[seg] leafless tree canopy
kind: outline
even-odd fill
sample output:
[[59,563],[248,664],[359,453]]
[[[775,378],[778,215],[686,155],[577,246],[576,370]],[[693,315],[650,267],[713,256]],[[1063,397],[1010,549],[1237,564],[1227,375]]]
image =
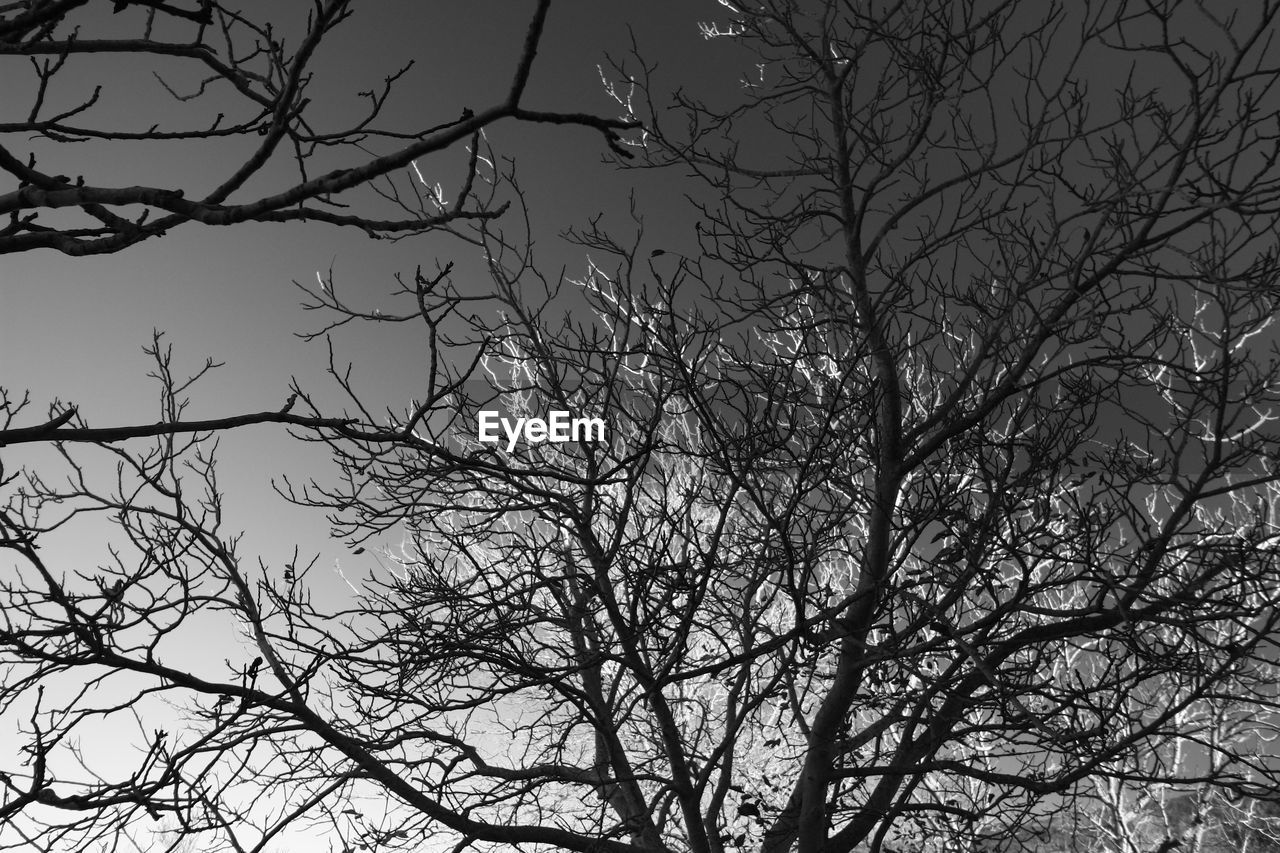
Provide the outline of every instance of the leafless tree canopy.
[[[0,194],[0,212],[8,221],[0,230],[0,253],[47,247],[73,255],[115,252],[189,222],[220,225],[248,222],[318,221],[360,228],[373,237],[410,234],[499,213],[482,210],[473,197],[475,160],[459,177],[457,194],[428,213],[411,209],[385,187],[395,219],[353,209],[339,194],[402,173],[417,159],[474,146],[482,130],[502,119],[584,125],[602,132],[612,146],[622,124],[582,113],[530,110],[523,99],[551,3],[537,2],[520,55],[512,57],[510,90],[500,102],[464,109],[460,115],[435,116],[417,126],[389,127],[382,114],[394,86],[410,67],[392,69],[379,89],[362,92],[367,111],[342,127],[314,123],[308,111],[316,54],[322,43],[342,39],[341,26],[359,5],[349,0],[322,0],[294,5],[289,14],[306,16],[298,32],[264,19],[253,3],[242,10],[217,0],[110,0],[75,0],[19,0],[0,4],[0,58],[6,101],[28,95],[29,103],[0,123],[0,169],[13,183]],[[52,146],[118,151],[121,162],[133,163],[160,142],[189,151],[197,163],[203,162],[201,142],[216,141],[227,150],[252,142],[242,160],[226,163],[224,175],[194,168],[190,185],[115,185],[110,158],[83,174],[52,174],[40,165]],[[122,60],[152,60],[156,78],[177,105],[193,100],[210,106],[192,125],[175,124],[169,116],[132,128],[99,100],[121,97],[109,88]],[[58,84],[92,64],[102,82],[77,101],[63,102]]]
[[[53,445],[65,464],[57,474],[5,468],[0,542],[7,551],[0,713],[23,733],[24,751],[5,771],[0,821],[48,849],[86,849],[123,837],[149,849],[272,850],[307,831],[364,850],[539,847],[617,853],[1274,849],[1277,828],[1278,400],[1276,208],[1277,3],[770,2],[728,10],[705,34],[737,49],[741,85],[702,92],[635,55],[605,73],[635,170],[678,169],[690,176],[697,224],[684,245],[653,243],[643,209],[610,213],[571,232],[581,267],[557,278],[541,267],[523,221],[539,212],[501,161],[473,147],[484,211],[511,210],[457,224],[488,263],[486,292],[444,266],[403,278],[399,303],[374,306],[330,279],[307,289],[307,305],[342,323],[420,324],[428,370],[400,411],[378,411],[334,354],[331,374],[350,405],[334,414],[303,387],[274,419],[332,450],[337,475],[282,488],[292,500],[325,511],[353,549],[391,542],[350,605],[326,606],[314,592],[324,568],[301,552],[287,566],[255,563],[226,528],[207,435],[240,422],[184,422],[188,387],[159,338],[153,346],[165,404],[161,425],[91,433],[69,412],[32,426],[13,397],[1,441]],[[512,417],[567,409],[608,423],[606,442],[480,444],[479,413],[498,409]],[[96,568],[54,563],[41,546],[96,512],[116,523],[115,547]],[[244,635],[244,660],[186,661],[177,647],[209,619]],[[103,770],[76,738],[129,720],[141,746],[132,763]],[[416,221],[453,210],[427,195]]]

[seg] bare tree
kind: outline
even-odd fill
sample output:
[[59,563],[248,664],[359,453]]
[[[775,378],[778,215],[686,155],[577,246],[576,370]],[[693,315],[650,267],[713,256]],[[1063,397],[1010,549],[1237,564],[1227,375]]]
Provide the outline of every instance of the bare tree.
[[[622,124],[583,113],[530,110],[524,97],[551,3],[545,0],[536,4],[520,54],[513,57],[509,91],[499,103],[464,109],[458,116],[437,116],[413,127],[388,126],[382,116],[394,85],[410,70],[408,65],[388,73],[380,89],[363,92],[368,109],[345,125],[327,126],[312,120],[310,89],[315,83],[315,54],[356,10],[352,0],[327,0],[298,6],[308,16],[299,33],[218,0],[112,0],[111,7],[128,25],[107,14],[108,0],[18,0],[0,5],[0,54],[7,99],[29,93],[29,109],[0,123],[0,168],[17,185],[0,195],[0,211],[9,221],[0,231],[0,254],[47,247],[72,255],[115,252],[188,223],[228,225],[244,222],[316,221],[359,228],[373,237],[413,234],[499,213],[478,207],[473,196],[475,159],[458,175],[457,190],[429,216],[418,215],[397,193],[411,191],[390,181],[418,160],[474,146],[480,132],[502,119],[578,125],[596,129],[613,145]],[[122,96],[110,90],[112,69],[128,58],[150,60],[174,107],[190,101],[207,103],[208,111],[183,126],[170,109],[129,128],[114,109],[99,102]],[[207,165],[210,141],[225,151],[239,150],[248,141],[244,155],[188,176],[190,184],[116,185],[110,149],[131,165],[157,142],[182,147]],[[70,146],[93,147],[92,172],[57,175],[41,168],[41,158]],[[355,209],[340,194],[379,181],[388,208]],[[63,101],[63,78],[102,80],[79,100]],[[82,67],[96,62],[96,72],[86,79]]]
[[[249,566],[222,525],[212,461],[179,416],[184,387],[155,346],[166,412],[149,452],[102,445],[118,462],[113,489],[66,443],[70,483],[9,471],[2,543],[18,564],[6,589],[4,715],[22,719],[27,765],[8,774],[0,817],[48,847],[81,845],[174,822],[210,849],[262,849],[310,825],[355,848],[541,845],[581,851],[840,851],[1033,849],[1081,818],[1135,805],[1112,790],[1148,791],[1150,802],[1251,803],[1274,796],[1277,557],[1276,161],[1274,35],[1280,4],[1123,3],[774,2],[739,9],[706,32],[744,47],[742,88],[665,99],[651,69],[635,59],[612,78],[640,165],[690,171],[699,221],[689,246],[652,246],[642,221],[591,224],[571,235],[588,259],[580,276],[544,277],[518,219],[470,222],[493,284],[485,296],[454,284],[449,266],[403,279],[403,307],[349,303],[331,281],[309,291],[308,304],[346,320],[423,324],[427,376],[402,411],[379,411],[334,356],[332,372],[351,405],[332,419],[300,388],[299,437],[329,443],[340,476],[287,490],[294,500],[330,511],[338,533],[360,547],[390,533],[402,537],[350,604],[327,609],[311,593],[315,563]],[[116,517],[125,541],[113,563],[79,573],[50,564],[39,546],[93,511]],[[120,716],[137,718],[142,757],[126,772],[74,775],[75,733]],[[248,639],[247,661],[176,663],[167,649],[199,618],[235,624]],[[606,440],[550,441],[543,427],[506,441],[482,442],[482,417],[546,418],[558,410],[604,422]],[[184,729],[157,733],[121,695],[183,708]],[[93,687],[54,709],[39,691],[89,673]],[[476,186],[520,188],[481,155]],[[1184,838],[1133,832],[1130,841],[1168,846]],[[425,195],[419,219],[438,214],[442,202]]]
[[[778,368],[791,365],[809,388],[843,390],[855,415],[845,422],[860,443],[847,461],[825,458],[778,493],[761,488],[761,505],[790,508],[819,488],[821,508],[844,507],[858,533],[848,585],[808,604],[808,612],[831,617],[831,676],[795,724],[808,727],[805,752],[764,838],[765,849],[836,849],[978,836],[1079,793],[1077,782],[1115,774],[1133,781],[1202,783],[1270,792],[1270,763],[1259,746],[1272,726],[1268,647],[1273,627],[1274,330],[1274,132],[1257,118],[1274,96],[1273,5],[1224,14],[1197,3],[1056,5],[1033,17],[1015,4],[774,4],[750,9],[708,34],[738,40],[762,61],[743,76],[743,97],[722,109],[677,92],[678,116],[651,108],[655,83],[638,71],[615,94],[648,123],[643,143],[653,159],[694,169],[712,190],[702,209],[699,269],[675,270],[700,282],[708,258],[745,283],[744,311],[774,354],[772,372],[746,367],[762,399],[787,399]],[[1207,698],[1247,695],[1255,738],[1204,744],[1189,719]],[[1152,759],[1136,769],[1123,758],[1176,744],[1202,759],[1191,765]],[[874,705],[884,677],[915,688],[888,713]],[[744,421],[772,425],[779,417],[762,403]],[[789,416],[774,446],[796,441]],[[802,461],[830,440],[815,434]],[[801,572],[789,584],[802,591],[814,584]],[[749,483],[755,460],[734,475]]]

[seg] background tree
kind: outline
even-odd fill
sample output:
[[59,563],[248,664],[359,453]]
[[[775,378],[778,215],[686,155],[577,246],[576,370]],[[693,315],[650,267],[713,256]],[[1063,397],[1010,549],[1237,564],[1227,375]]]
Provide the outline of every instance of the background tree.
[[[449,266],[402,280],[403,308],[347,303],[328,280],[310,291],[310,305],[378,323],[422,322],[428,365],[403,411],[380,412],[335,358],[332,374],[352,401],[343,416],[325,421],[318,400],[298,388],[311,438],[330,445],[341,475],[291,491],[293,499],[330,511],[338,534],[357,544],[393,531],[403,537],[354,603],[327,610],[311,593],[315,564],[250,567],[220,523],[220,499],[206,447],[177,440],[174,413],[151,452],[106,448],[122,465],[110,492],[64,444],[72,483],[9,472],[3,544],[18,562],[6,595],[4,713],[24,719],[26,767],[9,774],[2,815],[44,844],[83,845],[154,824],[228,848],[266,848],[309,821],[368,849],[536,844],[573,850],[799,851],[1036,849],[1057,834],[1103,849],[1187,840],[1183,810],[1253,809],[1274,794],[1276,572],[1275,133],[1274,2],[1224,11],[1198,4],[839,3],[830,1],[741,8],[706,33],[742,46],[744,85],[731,94],[679,92],[669,107],[652,68],[634,60],[612,79],[643,165],[691,172],[698,225],[688,244],[651,245],[639,215],[624,230],[600,220],[571,235],[589,259],[581,277],[545,277],[518,219],[471,222],[493,285],[483,297],[453,281]],[[607,443],[492,445],[476,441],[480,410],[519,416],[560,408],[605,419]],[[146,748],[137,765],[73,790],[64,781],[74,733],[118,716],[135,716]],[[90,510],[115,514],[130,545],[113,565],[76,574],[46,563],[40,543]],[[233,622],[251,642],[244,661],[173,664],[166,648],[199,618]],[[520,200],[519,185],[479,148],[476,187]],[[154,733],[141,707],[154,695],[184,708],[183,728]],[[167,412],[187,393],[156,346]],[[99,678],[55,711],[39,690]],[[1163,808],[1155,835],[1123,813]],[[143,705],[106,699],[107,683]],[[427,194],[419,219],[441,213]]]

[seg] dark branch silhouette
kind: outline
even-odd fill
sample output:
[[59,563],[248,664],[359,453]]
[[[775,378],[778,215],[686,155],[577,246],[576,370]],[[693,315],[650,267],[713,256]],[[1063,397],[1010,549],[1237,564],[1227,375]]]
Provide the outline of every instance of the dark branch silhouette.
[[[303,389],[279,410],[204,422],[181,416],[197,384],[174,373],[168,348],[152,342],[163,415],[154,425],[92,429],[65,403],[24,427],[26,398],[3,397],[3,442],[50,453],[25,469],[0,456],[0,549],[6,558],[0,619],[0,716],[23,750],[0,770],[0,823],[44,849],[88,850],[125,839],[140,849],[272,850],[317,831],[336,849],[545,848],[612,853],[884,853],[892,851],[1263,849],[1277,840],[1277,630],[1280,617],[1280,386],[1276,36],[1280,4],[1118,3],[766,2],[728,8],[704,34],[733,43],[743,75],[663,83],[660,66],[635,56],[604,73],[625,118],[597,126],[634,154],[632,175],[677,169],[696,224],[681,232],[674,208],[608,213],[569,233],[579,269],[548,275],[527,231],[538,206],[473,134],[497,117],[577,122],[520,107],[547,9],[539,5],[504,105],[475,111],[421,138],[471,142],[480,214],[450,224],[483,257],[486,281],[455,280],[452,266],[404,277],[392,298],[338,296],[333,277],[302,288],[345,410],[325,413]],[[283,561],[252,560],[228,521],[208,436],[248,423],[276,423],[329,451],[335,468],[306,482],[278,481],[283,497],[322,513],[344,549],[332,571],[308,542]],[[424,362],[398,409],[385,410],[339,361],[328,331],[353,322],[420,330]],[[556,410],[601,420],[605,438],[483,440],[482,420],[547,418]],[[285,214],[294,202],[227,203],[231,190],[188,207],[177,195],[154,196],[161,218]],[[276,78],[289,97],[264,104],[264,141],[311,133],[291,118],[302,89],[285,62]],[[77,3],[22,4],[15,43],[41,44]],[[130,761],[109,764],[77,744],[107,722],[135,747]],[[189,640],[215,629],[240,640],[222,661],[191,657]],[[76,188],[39,176],[12,198],[57,203]],[[464,208],[424,194],[404,220],[426,224]],[[115,525],[95,559],[77,534],[98,518]],[[313,35],[344,4],[319,5]]]
[[[18,14],[0,18],[0,68],[6,67],[6,93],[13,97],[22,91],[22,68],[30,72],[32,105],[26,118],[0,122],[0,167],[17,185],[0,195],[0,211],[9,221],[0,228],[0,254],[48,247],[73,256],[115,252],[188,223],[224,226],[247,222],[314,221],[359,228],[374,238],[423,232],[466,220],[498,216],[501,209],[485,209],[465,191],[450,205],[398,219],[357,211],[336,203],[334,197],[377,181],[392,181],[416,160],[476,142],[482,130],[504,119],[583,126],[601,133],[610,147],[627,157],[617,138],[630,124],[584,113],[528,110],[522,99],[552,3],[539,0],[515,65],[511,89],[503,102],[419,127],[383,128],[379,123],[391,89],[408,68],[387,76],[382,91],[366,93],[369,112],[348,127],[320,130],[309,121],[307,89],[314,77],[313,58],[322,42],[341,39],[340,25],[354,12],[352,0],[327,0],[313,5],[304,33],[288,38],[272,26],[216,0],[176,4],[153,2],[116,3],[114,11],[135,16],[139,35],[134,38],[95,38],[81,31],[80,14],[89,28],[103,26],[94,16],[103,3],[24,0],[9,5]],[[194,94],[182,95],[160,81],[178,101],[202,99],[212,106],[207,124],[198,127],[122,129],[98,104],[106,79],[79,105],[51,107],[48,94],[72,58],[100,54],[167,57],[190,63],[206,73]],[[184,144],[214,139],[230,143],[236,138],[255,140],[254,150],[228,170],[214,189],[197,195],[186,186],[113,186],[109,165],[99,175],[55,176],[38,167],[47,144],[72,145],[95,141]],[[275,164],[291,162],[297,176],[291,184],[267,193],[250,188],[256,178],[276,174]],[[337,150],[352,158],[351,165],[312,176],[315,154]],[[189,39],[162,38],[171,23],[190,27]],[[213,91],[225,83],[242,103],[228,105]],[[475,162],[460,179],[462,185],[473,185]]]

